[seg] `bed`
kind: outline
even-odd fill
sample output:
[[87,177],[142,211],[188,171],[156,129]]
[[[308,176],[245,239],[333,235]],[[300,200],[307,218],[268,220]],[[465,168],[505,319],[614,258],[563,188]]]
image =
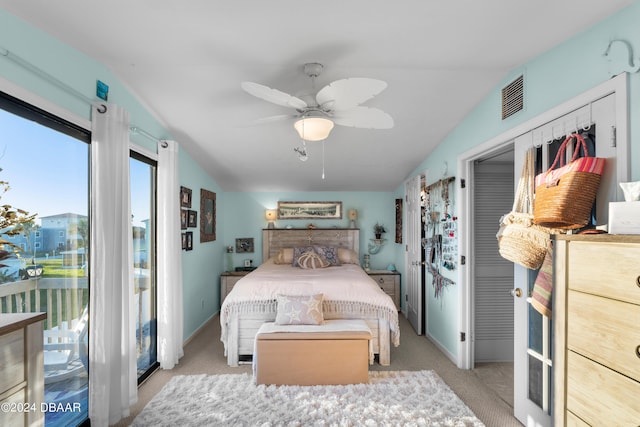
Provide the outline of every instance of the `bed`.
[[277,294],[302,295],[313,293],[322,293],[324,297],[322,304],[325,319],[364,319],[372,332],[372,346],[380,365],[390,365],[390,347],[399,345],[398,311],[392,300],[359,265],[347,262],[325,268],[305,269],[280,262],[279,255],[291,248],[318,247],[340,248],[341,254],[351,254],[355,263],[359,258],[359,229],[265,229],[263,233],[263,264],[255,270],[238,281],[223,302],[220,313],[221,337],[229,366],[237,366],[240,359],[253,354],[255,335],[264,322],[276,320]]

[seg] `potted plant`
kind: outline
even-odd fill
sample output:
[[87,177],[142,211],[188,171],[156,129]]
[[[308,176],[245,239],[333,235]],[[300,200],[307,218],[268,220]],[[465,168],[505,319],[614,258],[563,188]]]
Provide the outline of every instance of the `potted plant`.
[[378,223],[377,222],[374,226],[374,234],[376,239],[379,240],[382,238],[382,234],[385,233],[386,233],[386,231],[383,225],[381,225]]

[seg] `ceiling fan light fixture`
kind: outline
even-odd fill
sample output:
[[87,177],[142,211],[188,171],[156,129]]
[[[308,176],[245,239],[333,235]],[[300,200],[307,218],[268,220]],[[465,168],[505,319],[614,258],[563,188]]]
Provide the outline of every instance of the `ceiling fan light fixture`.
[[309,141],[320,141],[326,139],[329,135],[335,124],[330,119],[322,117],[304,117],[294,122],[294,127],[302,140]]

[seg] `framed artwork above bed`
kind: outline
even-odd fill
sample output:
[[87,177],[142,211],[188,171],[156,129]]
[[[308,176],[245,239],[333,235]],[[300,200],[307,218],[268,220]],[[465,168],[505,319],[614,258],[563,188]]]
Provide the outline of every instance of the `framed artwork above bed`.
[[277,213],[278,219],[342,219],[342,202],[337,201],[321,202],[283,201],[278,203]]

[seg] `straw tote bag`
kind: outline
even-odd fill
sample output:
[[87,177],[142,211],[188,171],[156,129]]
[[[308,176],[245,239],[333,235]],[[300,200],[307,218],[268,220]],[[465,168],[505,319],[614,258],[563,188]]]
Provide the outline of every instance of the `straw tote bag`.
[[533,191],[534,169],[534,149],[530,148],[526,154],[521,177],[517,187],[512,210],[500,219],[500,227],[496,236],[498,240],[499,253],[503,258],[533,270],[540,268],[544,260],[548,248],[551,243],[550,236],[562,231],[537,225],[533,222]]
[[[589,157],[587,147],[583,137],[578,132],[567,136],[560,148],[552,165],[547,171],[536,176],[536,181],[534,212],[534,220],[536,224],[548,227],[567,229],[574,229],[583,227],[588,224],[590,215],[600,182],[605,163],[605,158]],[[568,145],[574,138],[576,142],[574,153],[570,162],[564,166],[565,153]],[[581,147],[585,157],[578,158]],[[558,169],[554,169],[558,163],[561,165]]]

